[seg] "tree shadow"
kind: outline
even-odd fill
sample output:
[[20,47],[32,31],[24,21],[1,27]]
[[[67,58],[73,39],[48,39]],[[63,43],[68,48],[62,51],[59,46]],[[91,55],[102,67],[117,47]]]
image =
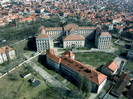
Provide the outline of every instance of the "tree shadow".
[[[67,90],[63,88],[57,87],[51,87],[49,88],[48,88],[39,92],[37,96],[38,98],[39,99],[43,99],[45,97],[47,99],[84,99],[81,95],[76,92],[74,92],[71,90]],[[32,98],[35,99],[37,98]]]

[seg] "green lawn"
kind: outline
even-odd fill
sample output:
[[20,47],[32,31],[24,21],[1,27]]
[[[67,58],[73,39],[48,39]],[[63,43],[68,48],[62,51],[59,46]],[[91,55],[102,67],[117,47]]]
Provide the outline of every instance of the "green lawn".
[[[30,76],[25,79],[24,79],[19,76],[22,71],[24,71],[24,69],[23,68],[19,68],[17,69],[8,75],[7,75],[0,79],[0,93],[1,99],[32,99],[32,98],[37,96],[39,92],[40,91],[46,89],[47,87],[46,83],[44,81],[33,75]],[[29,84],[28,80],[33,77],[38,80],[42,82],[41,83],[38,87],[35,88],[31,87],[30,82]]]
[[87,53],[76,53],[75,56],[76,60],[78,60],[78,61],[88,65],[88,64],[94,67],[98,67],[105,64],[110,61],[114,61],[112,60],[116,57],[114,55],[101,52],[89,52]]
[[74,84],[70,83],[66,86],[72,90],[77,91],[78,91],[78,89]]
[[133,70],[133,62],[127,61],[126,66],[125,64],[125,68],[128,68],[129,70]]
[[55,78],[61,82],[61,81],[65,80],[59,73]]

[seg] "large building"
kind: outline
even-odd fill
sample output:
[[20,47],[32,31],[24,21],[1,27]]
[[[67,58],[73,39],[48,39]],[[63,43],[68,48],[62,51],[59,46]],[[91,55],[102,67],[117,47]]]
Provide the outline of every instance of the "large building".
[[45,32],[43,28],[41,31],[41,32],[36,39],[37,51],[39,52],[46,51],[46,49],[47,49],[53,48],[53,41]]
[[66,36],[63,40],[63,48],[80,48],[85,46],[85,39],[82,35],[78,35],[73,34]]
[[95,92],[99,93],[102,89],[106,82],[107,78],[107,76],[87,66],[86,65],[75,60],[74,59],[74,54],[71,54],[73,53],[67,51],[67,52],[64,53],[61,57],[57,56],[54,54],[54,50],[51,49],[47,51],[46,58],[46,63],[52,68],[57,71],[61,73],[65,73],[66,74],[70,77],[77,82],[79,81],[77,79],[79,75],[80,74],[87,77],[89,81],[90,80],[92,84],[92,91]]
[[46,28],[42,26],[41,25],[41,29],[45,29],[43,30],[45,31],[47,35],[50,35],[48,36],[54,40],[62,40],[62,36],[66,36],[71,34],[75,34],[84,36],[86,38],[93,39],[94,37],[94,31],[96,28],[97,27],[92,27],[88,26],[84,27],[79,27],[78,25],[74,24],[67,24],[66,26],[62,28],[63,27],[51,27],[53,28],[49,27],[51,28]]
[[43,26],[41,26],[39,32],[40,30],[40,33],[36,39],[37,51],[45,51],[45,50],[53,47],[53,41],[61,41],[63,38],[63,47],[66,48],[70,48],[74,47],[76,48],[80,47],[84,47],[85,43],[85,39],[94,39],[95,37],[95,32],[94,32],[96,28],[94,27],[79,27],[78,25],[74,24],[70,24],[66,25],[66,26],[62,28],[63,27],[57,27],[47,28]]
[[15,51],[14,49],[9,47],[10,46],[5,46],[1,48],[0,49],[0,64],[4,63],[5,61],[12,60],[15,58],[16,58]]
[[132,60],[133,60],[133,42],[132,42],[130,50],[128,52],[127,57]]
[[111,48],[110,44],[111,46],[111,40],[112,38],[109,32],[97,32],[95,36],[95,44],[98,49],[102,50],[106,50]]

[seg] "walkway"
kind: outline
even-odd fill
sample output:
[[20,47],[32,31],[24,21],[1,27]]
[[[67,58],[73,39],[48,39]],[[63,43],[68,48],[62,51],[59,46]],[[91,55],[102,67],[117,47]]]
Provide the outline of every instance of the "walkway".
[[[25,62],[30,65],[31,68],[39,74],[42,78],[53,86],[56,87],[65,88],[63,89],[69,90],[69,88],[67,88],[65,84],[61,82],[56,79],[51,75],[45,71],[45,70],[40,67],[35,64],[37,63],[33,63],[35,62],[28,60],[30,61]],[[26,55],[24,56],[27,58],[28,58]]]

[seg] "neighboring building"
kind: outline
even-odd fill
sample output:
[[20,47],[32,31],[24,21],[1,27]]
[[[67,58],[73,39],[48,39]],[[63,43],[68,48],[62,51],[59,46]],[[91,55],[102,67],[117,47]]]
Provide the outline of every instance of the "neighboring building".
[[120,77],[119,81],[115,84],[114,88],[111,90],[111,94],[116,95],[114,96],[119,97],[122,93],[128,84],[130,79],[130,78],[129,74],[127,74],[123,73]]
[[0,4],[10,2],[12,0],[0,0]]
[[88,39],[92,39],[90,40],[94,39],[95,35],[94,30],[96,30],[96,27],[92,27],[88,26],[80,27],[78,25],[74,24],[67,24],[63,29],[63,33],[66,35],[74,34],[81,35]]
[[9,47],[10,46],[5,46],[1,48],[0,49],[0,64],[1,64],[8,60],[14,60],[12,59],[16,58],[15,51],[14,49]]
[[85,45],[85,38],[81,35],[76,35],[72,34],[67,36],[63,39],[63,48],[73,48],[71,47],[75,48],[84,47]]
[[127,57],[132,60],[133,60],[133,42],[132,42],[130,50],[128,52]]
[[66,51],[63,56],[59,57],[54,54],[54,50],[51,50],[51,49],[47,51],[46,58],[46,63],[55,70],[61,73],[64,73],[70,77],[77,82],[79,81],[77,79],[79,74],[86,76],[91,82],[92,84],[92,91],[98,93],[101,91],[106,82],[107,78],[107,76],[87,66],[82,63],[78,62],[79,61],[74,60],[74,54],[70,53],[72,52]]
[[133,99],[133,84],[132,84],[129,90],[129,92],[128,90],[126,97],[127,95],[128,99]]
[[108,33],[110,32],[102,32],[100,33],[96,33],[95,38],[95,44],[98,49],[102,50],[106,50],[111,48],[110,44],[111,46],[111,38],[112,38],[110,34]]
[[113,61],[114,62],[110,62],[105,65],[101,68],[101,72],[106,75],[108,76],[116,74],[117,71],[119,67],[117,63]]
[[45,51],[46,51],[46,49],[54,48],[53,47],[53,40],[51,40],[51,38],[47,35],[43,29],[42,28],[41,32],[36,39],[37,50],[38,52]]
[[36,39],[37,51],[46,51],[44,50],[53,48],[53,41],[56,40],[61,41],[64,36],[65,38],[63,40],[63,47],[65,48],[69,48],[76,47],[74,48],[84,47],[85,45],[85,41],[86,37],[88,39],[92,39],[96,36],[94,36],[94,30],[97,28],[93,27],[79,27],[78,25],[74,24],[70,24],[66,25],[66,26],[62,28],[63,27],[57,27],[47,28],[43,26],[40,27],[39,31],[41,32]]
[[57,56],[54,54],[54,50],[52,49],[51,49],[47,51],[46,56],[46,61],[47,65],[48,65],[56,71],[59,71],[60,69],[61,58]]
[[79,27],[78,25],[74,24],[67,24],[64,28],[60,27],[54,27],[50,28],[52,27],[47,28],[42,26],[40,27],[44,27],[41,29],[44,29],[46,33],[51,39],[56,40],[61,40],[62,38],[62,36],[66,36],[72,34],[82,35],[86,38],[93,39],[94,37],[94,31],[96,28],[97,27],[92,27],[88,26],[84,27]]
[[63,54],[64,55],[67,57],[74,59],[75,59],[75,55],[70,51],[66,50]]

